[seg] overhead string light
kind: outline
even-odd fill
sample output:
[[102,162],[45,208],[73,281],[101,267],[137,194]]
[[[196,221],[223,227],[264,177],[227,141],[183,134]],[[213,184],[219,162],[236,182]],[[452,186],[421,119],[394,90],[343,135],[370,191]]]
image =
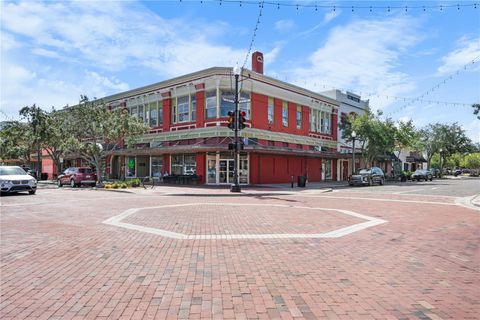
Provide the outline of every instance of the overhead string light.
[[[375,10],[381,11],[386,10],[390,12],[394,10],[401,10],[407,13],[416,10],[426,11],[427,9],[432,10],[437,10],[437,12],[445,12],[450,8],[456,8],[458,11],[462,9],[476,9],[480,3],[474,2],[464,3],[460,1],[456,3],[446,4],[431,4],[427,1],[423,1],[416,5],[392,5],[386,6],[376,5],[376,2],[372,1],[372,4],[350,5],[346,4],[344,5],[340,4],[330,5],[324,3],[320,1],[305,1],[305,3],[296,3],[276,1],[231,0],[214,0],[221,5],[224,3],[230,3],[239,4],[242,8],[242,5],[259,5],[261,2],[263,7],[263,5],[275,7],[278,9],[281,7],[294,8],[299,11],[302,8],[310,8],[316,11],[319,9],[332,9],[334,12],[337,9],[349,9],[353,12],[364,9],[372,12]],[[204,3],[206,1],[201,0],[200,3]]]
[[261,16],[262,18],[262,13],[264,6],[264,1],[256,3],[259,5],[259,13],[257,19],[252,37],[249,48],[245,57],[242,67],[242,69],[244,69],[246,65],[252,49],[256,36],[260,22]]
[[480,56],[477,56],[468,63],[466,64],[461,68],[457,70],[453,73],[436,84],[422,94],[418,96],[415,98],[410,98],[410,102],[400,107],[393,111],[391,111],[386,115],[392,115],[398,113],[417,102],[428,101],[423,99],[426,96],[430,94],[441,86],[445,84],[456,77],[462,72],[466,70],[467,70],[468,66],[475,64],[480,58]]

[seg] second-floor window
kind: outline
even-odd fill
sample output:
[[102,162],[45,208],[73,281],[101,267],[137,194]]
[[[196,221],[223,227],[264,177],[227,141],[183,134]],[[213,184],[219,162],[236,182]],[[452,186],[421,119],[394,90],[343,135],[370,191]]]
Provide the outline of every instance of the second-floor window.
[[[221,93],[220,117],[227,117],[229,111],[235,111],[235,96],[234,91],[230,91],[222,90]],[[251,110],[250,105],[251,105],[250,98],[250,94],[242,91],[239,95],[239,110],[245,112],[247,119],[250,119],[250,114]]]
[[163,109],[162,106],[162,102],[158,94],[151,94],[148,96],[147,107],[147,111],[146,111],[149,122],[148,123],[151,128],[156,127],[162,125],[163,121],[163,117],[162,113]]
[[177,99],[172,99],[172,123],[178,123],[195,121],[196,115],[196,97],[194,93],[189,95],[182,96],[175,98]]
[[283,101],[282,108],[282,123],[284,127],[288,127],[288,103],[287,101]]
[[318,132],[326,134],[331,134],[331,113],[326,111],[316,110],[312,110],[311,113],[311,131],[316,132]]
[[273,124],[274,118],[274,98],[272,97],[268,97],[268,107],[267,116],[268,122],[269,124]]
[[297,129],[301,129],[302,125],[302,108],[299,104],[297,107],[296,114],[296,125]]
[[205,92],[205,113],[206,119],[212,118],[216,118],[217,116],[217,110],[216,112],[217,106],[217,97],[216,90],[211,90],[213,91],[209,91]]

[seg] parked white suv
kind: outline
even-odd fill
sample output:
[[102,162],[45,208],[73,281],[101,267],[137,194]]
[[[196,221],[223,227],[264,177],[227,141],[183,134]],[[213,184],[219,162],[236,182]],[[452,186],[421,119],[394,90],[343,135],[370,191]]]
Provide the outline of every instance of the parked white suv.
[[25,172],[25,170],[18,166],[0,166],[0,185],[2,194],[7,193],[13,193],[25,191],[32,195],[35,194],[37,187],[37,180],[33,177]]

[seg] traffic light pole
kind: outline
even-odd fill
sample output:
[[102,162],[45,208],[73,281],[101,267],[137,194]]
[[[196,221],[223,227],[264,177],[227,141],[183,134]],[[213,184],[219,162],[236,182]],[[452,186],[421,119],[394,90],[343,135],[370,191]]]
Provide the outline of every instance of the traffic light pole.
[[234,150],[234,184],[231,185],[230,192],[241,192],[241,189],[239,183],[238,165],[239,151],[238,139],[239,121],[239,101],[238,90],[239,78],[239,74],[235,74],[235,100],[234,123],[234,143],[235,147]]

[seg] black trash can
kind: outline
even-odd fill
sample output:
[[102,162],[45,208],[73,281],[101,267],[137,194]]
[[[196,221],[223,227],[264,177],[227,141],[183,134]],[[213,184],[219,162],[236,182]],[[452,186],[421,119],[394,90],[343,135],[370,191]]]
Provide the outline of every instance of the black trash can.
[[297,185],[299,187],[303,187],[303,189],[306,185],[306,177],[302,176],[298,176]]
[[39,180],[48,180],[48,173],[46,173],[42,172],[40,176],[42,178]]

